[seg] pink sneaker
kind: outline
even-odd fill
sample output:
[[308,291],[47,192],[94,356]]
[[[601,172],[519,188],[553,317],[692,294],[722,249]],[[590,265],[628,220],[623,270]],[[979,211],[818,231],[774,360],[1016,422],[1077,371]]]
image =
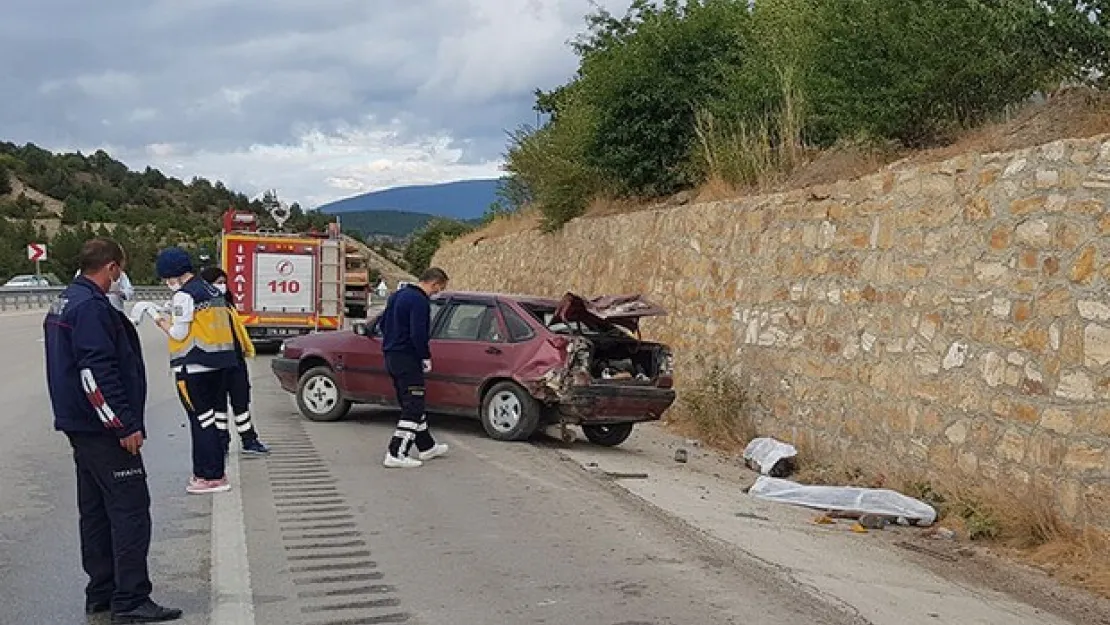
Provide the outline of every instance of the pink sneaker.
[[186,491],[191,494],[204,494],[226,492],[230,490],[230,484],[226,476],[216,480],[210,480],[194,477],[190,478]]

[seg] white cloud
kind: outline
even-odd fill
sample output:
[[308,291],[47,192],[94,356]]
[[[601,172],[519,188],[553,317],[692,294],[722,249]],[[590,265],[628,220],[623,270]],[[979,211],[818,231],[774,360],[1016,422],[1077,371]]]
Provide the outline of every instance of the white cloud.
[[[58,150],[99,146],[138,170],[150,164],[183,179],[201,175],[251,195],[275,186],[284,199],[312,206],[353,194],[392,186],[498,176],[505,130],[533,120],[532,93],[535,88],[550,88],[570,78],[577,62],[566,44],[581,28],[591,0],[256,0],[150,0],[145,3],[89,3],[85,0],[5,0],[5,20],[0,20],[0,58],[23,59],[4,80],[9,96],[0,100],[0,140],[27,141]],[[602,0],[596,4],[621,12],[631,0]]]
[[302,131],[297,142],[286,145],[252,145],[240,150],[221,152],[200,151],[185,154],[168,145],[150,145],[137,160],[145,161],[169,174],[189,178],[194,175],[222,180],[231,188],[253,195],[264,189],[275,188],[281,197],[309,208],[355,194],[401,185],[436,183],[463,179],[496,177],[500,175],[500,161],[495,159],[474,163],[463,163],[461,149],[453,147],[451,136],[437,134],[405,139],[404,127],[400,123],[379,124],[368,118],[362,125],[345,127],[332,131],[309,129]]

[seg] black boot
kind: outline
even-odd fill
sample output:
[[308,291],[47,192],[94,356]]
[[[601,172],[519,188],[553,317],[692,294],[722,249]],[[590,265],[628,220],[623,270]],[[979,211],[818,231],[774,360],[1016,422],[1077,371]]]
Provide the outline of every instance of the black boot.
[[86,615],[94,615],[110,611],[110,601],[88,601],[86,604]]
[[116,624],[149,623],[172,621],[179,619],[182,615],[182,611],[178,609],[165,608],[148,599],[145,603],[127,612],[117,612],[112,614],[112,622]]

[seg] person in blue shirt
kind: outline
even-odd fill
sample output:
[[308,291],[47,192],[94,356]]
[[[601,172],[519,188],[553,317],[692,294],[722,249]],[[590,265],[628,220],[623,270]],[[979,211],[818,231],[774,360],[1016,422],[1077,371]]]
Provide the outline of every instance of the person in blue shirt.
[[55,428],[68,437],[76,466],[80,537],[83,567],[89,579],[86,589],[86,613],[91,614],[112,611],[113,623],[146,623],[180,619],[182,610],[165,608],[152,601],[147,561],[151,537],[150,496],[141,451],[145,438],[146,374],[139,337],[133,323],[110,303],[106,294],[122,275],[126,257],[121,247],[110,239],[97,238],[86,242],[79,253],[80,273],[52,305],[44,321],[46,372]]
[[[389,297],[380,322],[383,339],[383,353],[387,370],[391,377],[401,410],[401,415],[382,464],[388,468],[409,468],[421,466],[423,462],[447,453],[448,445],[436,443],[428,428],[425,411],[425,374],[431,371],[432,365],[430,349],[430,297],[446,289],[449,276],[440,268],[430,268],[423,273],[418,284],[404,286]],[[418,452],[415,458],[409,455],[414,442]]]

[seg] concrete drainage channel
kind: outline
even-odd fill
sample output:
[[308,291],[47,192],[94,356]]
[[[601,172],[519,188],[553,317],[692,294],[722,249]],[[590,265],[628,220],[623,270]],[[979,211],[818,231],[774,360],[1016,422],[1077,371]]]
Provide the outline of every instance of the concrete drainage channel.
[[306,625],[369,625],[409,623],[412,615],[401,610],[395,587],[385,583],[366,541],[342,493],[300,423],[292,422],[277,428],[267,425],[267,441],[273,443],[274,450],[267,460],[267,470],[274,499],[282,542]]

